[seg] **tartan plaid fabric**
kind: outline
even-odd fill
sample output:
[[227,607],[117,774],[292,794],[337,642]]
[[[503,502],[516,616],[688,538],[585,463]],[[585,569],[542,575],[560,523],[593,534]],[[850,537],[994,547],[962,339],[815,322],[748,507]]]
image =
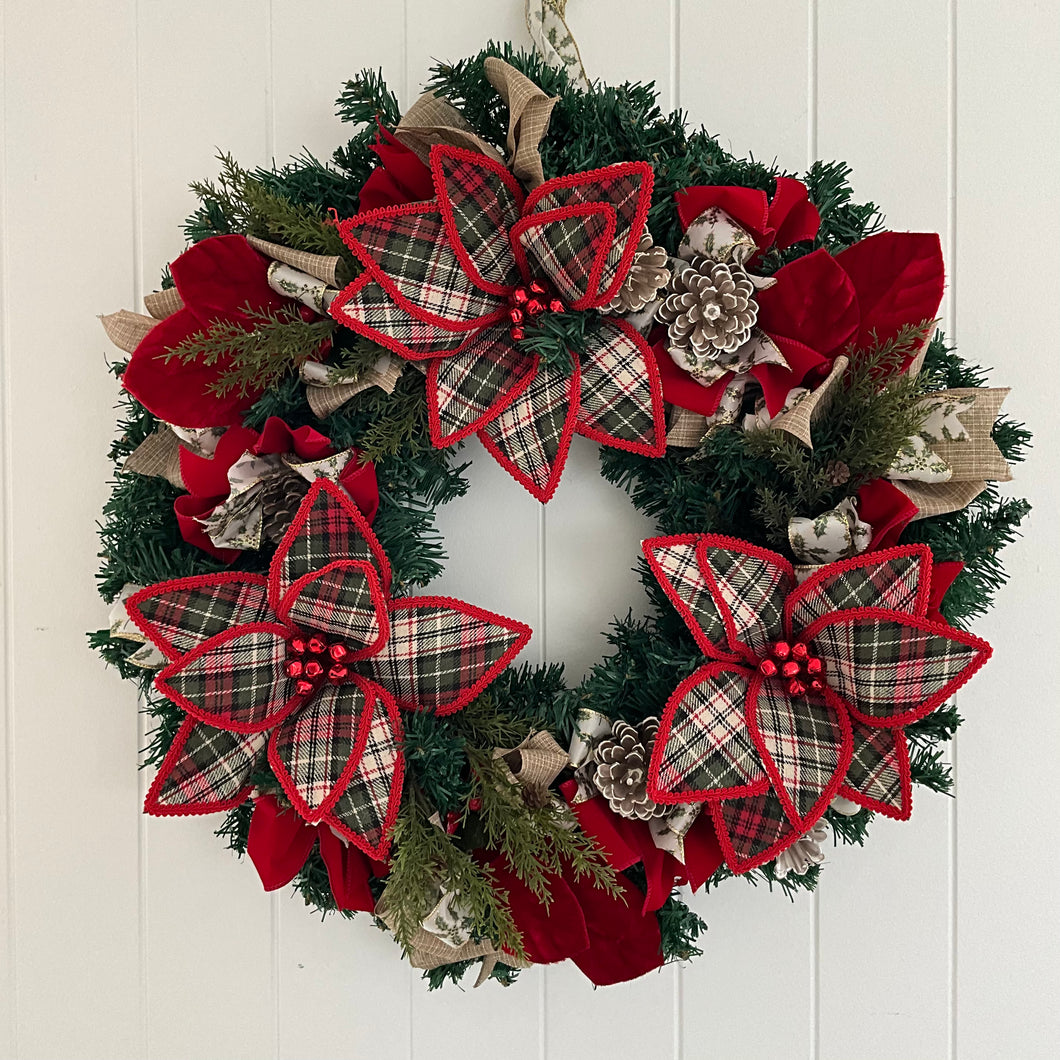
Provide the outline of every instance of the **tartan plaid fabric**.
[[467,338],[467,333],[448,330],[419,320],[397,305],[381,285],[365,272],[336,298],[329,308],[330,315],[340,323],[359,333],[366,331],[376,332],[398,343],[413,356],[422,357],[429,353],[444,354],[459,347]]
[[435,445],[455,434],[472,430],[512,389],[524,384],[527,378],[536,371],[536,358],[521,351],[512,341],[507,326],[497,325],[483,329],[476,334],[466,350],[456,355],[437,362],[436,387],[429,394],[430,401],[436,405],[440,435]]
[[200,807],[206,812],[237,797],[247,785],[251,772],[262,764],[268,737],[266,733],[238,734],[224,731],[200,722],[191,722],[186,739],[179,751],[172,759],[167,758],[154,783],[152,793],[159,807]]
[[824,570],[825,577],[804,591],[796,589],[788,606],[794,630],[804,629],[813,621],[831,612],[864,607],[876,607],[913,614],[921,584],[924,562],[921,553],[892,556],[881,562],[868,553],[856,559],[857,565],[845,570],[838,564],[834,564],[835,571]]
[[294,523],[299,528],[286,551],[279,550],[273,560],[273,571],[277,581],[278,596],[282,597],[292,583],[305,574],[320,570],[335,560],[346,559],[373,562],[373,555],[362,532],[342,506],[327,489],[321,488],[314,494],[311,490],[296,516]]
[[382,697],[377,697],[375,703],[365,748],[349,784],[330,812],[329,817],[359,837],[357,845],[372,856],[383,858],[388,845],[387,822],[391,806],[401,795],[401,729],[396,710],[390,710]]
[[638,241],[642,230],[633,231],[641,199],[646,190],[644,172],[630,171],[621,165],[595,172],[586,181],[563,187],[557,182],[549,182],[548,191],[535,203],[535,212],[588,203],[607,202],[613,208],[616,221],[616,227],[598,289],[602,293],[619,279],[618,267],[629,241]]
[[422,603],[414,599],[397,604],[391,612],[391,634],[381,651],[360,663],[360,670],[392,694],[401,706],[413,709],[443,710],[464,698],[474,686],[488,683],[505,660],[506,655],[521,639],[520,632],[426,597]]
[[327,632],[341,638],[353,649],[375,644],[386,624],[385,604],[374,569],[368,561],[339,561],[302,586],[283,617],[301,629]]
[[355,682],[337,686],[326,686],[308,703],[280,725],[273,734],[270,757],[293,802],[306,819],[312,822],[318,820],[337,796],[335,789],[342,780],[357,746],[362,723],[369,724],[366,712],[369,706],[364,690]]
[[609,220],[613,215],[613,210],[605,204],[599,204],[598,208],[582,215],[541,221],[520,225],[517,238],[529,258],[552,283],[562,298],[570,304],[590,295],[596,295],[599,291],[589,289],[592,268],[598,257],[604,250],[603,241],[609,238]]
[[138,612],[149,626],[152,639],[158,646],[180,654],[187,653],[206,640],[234,626],[263,621],[270,617],[264,585],[258,583],[228,580],[210,585],[207,575],[202,579],[190,579],[151,586],[149,592],[127,605],[130,610]]
[[745,721],[745,703],[749,680],[747,674],[730,670],[715,671],[701,671],[702,677],[695,685],[686,688],[668,727],[656,740],[658,791],[677,795],[691,794],[740,787],[765,780],[765,772]]
[[868,726],[854,719],[852,723],[853,735],[853,754],[845,779],[845,784],[874,801],[892,808],[896,814],[906,814],[908,807],[903,806],[902,761],[898,751],[897,741],[902,738],[894,729]]
[[657,566],[656,576],[670,585],[691,612],[691,623],[688,616],[682,615],[693,634],[705,636],[707,640],[725,650],[727,646],[725,626],[699,564],[697,544],[694,540],[686,543],[652,547],[651,554]]
[[652,389],[643,352],[635,340],[607,318],[601,318],[588,335],[587,355],[583,361],[579,426],[639,446],[654,447],[664,426],[655,424]]
[[863,618],[850,620],[840,614],[815,632],[810,649],[825,662],[828,684],[864,715],[882,720],[913,710],[953,682],[980,657],[980,649],[897,620]]
[[771,759],[799,818],[803,821],[813,810],[840,767],[840,753],[844,743],[844,736],[835,712],[820,697],[789,697],[779,680],[762,680],[755,710],[755,719],[764,749]]
[[771,790],[762,794],[723,801],[717,807],[715,822],[725,833],[737,859],[736,865],[729,865],[737,871],[742,871],[746,864],[784,840],[796,841],[799,834],[788,820],[781,802]]
[[442,219],[436,208],[425,204],[419,212],[390,214],[357,223],[356,219],[342,227],[343,236],[355,252],[359,250],[376,262],[401,295],[418,309],[456,324],[464,324],[503,307],[505,303],[496,296],[488,294],[472,285],[445,237]]
[[555,368],[542,365],[527,390],[485,427],[483,433],[499,450],[502,465],[506,460],[538,491],[544,493],[559,478],[569,447],[568,421],[577,415],[577,401],[571,402],[572,379]]
[[279,631],[255,629],[247,633],[237,629],[235,635],[221,639],[201,655],[182,659],[168,667],[159,675],[158,686],[162,691],[173,692],[184,698],[212,719],[214,726],[249,730],[266,727],[289,700],[292,689],[281,668],[286,655],[286,639]]
[[437,160],[444,181],[438,193],[445,196],[452,208],[454,234],[466,250],[480,276],[487,281],[504,286],[514,285],[519,280],[519,273],[511,247],[509,229],[519,217],[520,208],[510,189],[499,175],[495,166],[487,165],[485,156],[457,154],[444,150],[435,150],[431,161]]
[[750,555],[730,549],[708,545],[702,549],[704,559],[714,576],[724,604],[734,619],[737,640],[750,646],[757,655],[766,655],[770,644],[783,637],[783,612],[784,600],[792,585],[791,577],[784,569],[757,555]]

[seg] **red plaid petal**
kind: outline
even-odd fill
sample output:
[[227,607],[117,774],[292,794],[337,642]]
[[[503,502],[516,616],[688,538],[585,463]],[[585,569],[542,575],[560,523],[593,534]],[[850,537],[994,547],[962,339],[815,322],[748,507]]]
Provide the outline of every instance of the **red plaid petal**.
[[627,322],[616,317],[604,317],[588,335],[587,355],[582,363],[581,398],[577,429],[579,433],[602,444],[651,456],[663,456],[666,450],[664,413],[661,383],[656,362],[644,338]]
[[266,580],[260,575],[224,572],[169,581],[152,585],[133,595],[125,604],[129,616],[151,641],[172,661],[232,626],[260,622],[271,617],[266,595]]
[[158,690],[194,717],[210,725],[233,732],[250,733],[273,727],[300,703],[293,694],[291,684],[282,670],[289,631],[276,624],[259,623],[230,629],[209,640],[159,673],[155,683]]
[[792,822],[800,832],[806,832],[828,807],[846,773],[851,754],[851,729],[845,712],[836,710],[821,698],[814,696],[790,697],[779,680],[757,680],[753,694],[755,704],[749,717],[750,727],[774,787]]
[[791,593],[786,602],[785,611],[791,630],[796,633],[828,613],[857,608],[876,607],[920,617],[926,613],[931,583],[932,553],[925,545],[907,545],[880,552],[872,552],[821,567]]
[[417,360],[446,355],[460,348],[470,337],[466,331],[456,331],[417,318],[398,305],[368,271],[364,271],[334,299],[329,308],[329,314],[342,325],[366,337],[406,359]]
[[794,585],[794,574],[790,563],[780,555],[742,541],[717,535],[702,535],[699,545],[699,559],[726,625],[730,646],[735,651],[743,650],[744,645],[750,648],[752,656],[760,657],[768,653],[770,645],[784,636],[783,611],[785,598]]
[[625,162],[600,169],[557,178],[540,185],[528,198],[525,208],[527,214],[576,207],[585,204],[608,203],[614,210],[615,228],[596,286],[590,291],[591,305],[605,304],[612,297],[627,275],[650,209],[653,180],[652,166],[645,162]]
[[316,630],[329,633],[340,638],[355,651],[351,658],[361,658],[378,650],[385,641],[389,632],[387,602],[374,567],[366,560],[339,560],[318,571],[310,572],[297,580],[288,591],[278,608],[277,615],[284,622],[303,630]]
[[271,562],[268,580],[269,601],[274,610],[279,613],[282,601],[295,582],[309,574],[321,571],[337,560],[354,560],[371,562],[379,573],[383,594],[389,593],[390,571],[388,562],[377,539],[363,515],[340,487],[326,479],[317,479],[310,488]]
[[349,784],[324,821],[370,857],[380,861],[386,858],[403,788],[404,758],[401,749],[403,734],[397,703],[381,688],[375,689],[376,697],[366,744]]
[[576,364],[569,376],[547,365],[540,367],[529,387],[479,432],[480,439],[501,466],[543,504],[549,500],[558,486],[567,457],[577,418],[580,375]]
[[803,633],[813,652],[825,662],[827,684],[856,718],[869,725],[884,726],[903,725],[926,715],[945,701],[986,662],[992,649],[981,639],[939,623],[889,612],[864,610],[827,615]]
[[377,696],[370,682],[358,682],[356,678],[353,682],[337,686],[326,686],[301,709],[275,729],[269,742],[268,759],[281,785],[299,814],[310,823],[317,823],[329,812],[349,785],[366,746]]
[[616,225],[615,212],[610,205],[585,203],[576,207],[526,216],[513,227],[512,232],[516,258],[522,271],[528,275],[547,277],[565,302],[573,309],[582,310],[600,304],[596,295],[614,240]]
[[856,720],[852,722],[853,744],[852,758],[840,794],[867,808],[900,820],[908,820],[911,814],[911,778],[907,742],[903,730],[867,726]]
[[438,447],[446,447],[476,431],[511,403],[529,387],[537,372],[538,358],[522,351],[512,342],[508,326],[496,325],[479,331],[464,350],[454,356],[432,361],[428,369],[427,389],[432,443]]
[[344,240],[374,278],[402,309],[420,319],[459,331],[474,330],[491,322],[505,309],[505,302],[496,295],[486,293],[473,284],[447,241],[441,215],[436,205],[429,203],[413,203],[363,213],[341,223],[339,229]]
[[242,803],[253,789],[249,779],[252,772],[264,764],[267,733],[240,734],[223,731],[188,717],[181,726],[150,788],[145,803],[145,812],[156,816],[202,814],[228,810]]
[[711,587],[699,563],[698,546],[702,535],[688,534],[654,538],[643,541],[642,548],[650,569],[706,655],[712,658],[732,661],[738,658],[728,647],[724,621],[712,594]]
[[682,682],[667,703],[656,739],[649,768],[648,791],[654,801],[663,803],[694,802],[714,797],[759,791],[767,784],[767,777],[746,722],[746,703],[751,675],[740,667],[718,662],[707,665]]
[[802,833],[791,824],[780,801],[774,792],[767,791],[757,795],[710,803],[710,810],[718,840],[728,866],[733,872],[742,873],[772,860],[787,847],[796,842]]
[[524,647],[531,634],[529,626],[451,598],[423,597],[394,601],[390,607],[391,634],[384,648],[361,665],[362,672],[385,688],[403,708],[427,709],[443,715],[457,711],[477,697]]
[[516,180],[504,165],[480,153],[446,145],[434,145],[430,158],[438,202],[449,242],[468,275],[483,289],[504,293],[519,280],[519,272],[512,252],[510,228],[518,220],[523,200],[523,193]]

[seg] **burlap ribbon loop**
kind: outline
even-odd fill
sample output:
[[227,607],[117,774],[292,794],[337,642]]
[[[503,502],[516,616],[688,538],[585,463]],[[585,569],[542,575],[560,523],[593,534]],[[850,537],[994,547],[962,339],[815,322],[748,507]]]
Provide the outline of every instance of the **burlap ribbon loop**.
[[559,97],[550,97],[528,78],[499,58],[489,56],[484,63],[486,76],[509,107],[509,125],[507,143],[510,169],[531,190],[544,182],[544,176],[538,148],[548,128],[551,113]]
[[256,250],[265,256],[309,275],[333,288],[344,286],[349,279],[340,256],[329,256],[314,254],[277,244],[252,236],[247,236],[247,242]]
[[[532,189],[542,183],[544,178],[538,147],[547,130],[552,109],[559,97],[550,97],[529,79],[499,58],[489,56],[484,63],[486,76],[509,107],[509,125],[507,141],[509,164],[515,176]],[[394,133],[397,139],[427,164],[433,144],[446,144],[480,152],[498,161],[505,161],[500,151],[477,135],[462,114],[450,102],[428,91],[419,98],[402,118]]]
[[427,165],[431,148],[436,144],[445,144],[483,153],[497,161],[504,162],[500,151],[477,135],[459,110],[443,98],[427,91],[417,99],[402,118],[394,132],[395,137]]

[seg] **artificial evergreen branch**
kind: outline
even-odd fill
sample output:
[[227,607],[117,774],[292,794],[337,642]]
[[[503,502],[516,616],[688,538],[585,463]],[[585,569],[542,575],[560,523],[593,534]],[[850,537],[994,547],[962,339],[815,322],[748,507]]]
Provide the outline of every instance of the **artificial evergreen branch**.
[[242,311],[254,327],[250,330],[235,322],[219,321],[187,338],[166,352],[164,360],[178,359],[183,363],[199,362],[208,366],[223,362],[227,364],[210,388],[212,392],[222,395],[235,391],[242,397],[272,388],[287,376],[296,373],[306,362],[317,358],[337,326],[334,321],[326,318],[305,322],[295,307],[286,306],[278,310],[257,310],[247,305]]

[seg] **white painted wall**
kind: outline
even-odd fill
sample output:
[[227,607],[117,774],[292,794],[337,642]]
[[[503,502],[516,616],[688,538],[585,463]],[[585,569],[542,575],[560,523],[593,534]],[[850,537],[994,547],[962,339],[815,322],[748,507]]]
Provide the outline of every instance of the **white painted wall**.
[[[801,169],[815,155],[848,159],[862,196],[884,204],[893,227],[940,230],[951,270],[945,312],[967,356],[996,365],[993,381],[1016,387],[1008,408],[1037,430],[1037,457],[1014,484],[1037,508],[1024,540],[1007,554],[1015,582],[979,630],[996,644],[996,659],[960,699],[967,722],[956,743],[958,801],[920,793],[912,823],[876,822],[868,849],[836,851],[817,895],[792,903],[734,882],[695,905],[711,925],[701,961],[595,994],[574,969],[532,970],[515,989],[428,994],[369,921],[320,923],[285,894],[270,897],[213,837],[210,819],[148,821],[138,812],[148,778],[134,770],[143,735],[133,693],[88,652],[82,634],[105,618],[93,586],[95,519],[104,500],[114,392],[96,313],[135,306],[182,244],[178,225],[192,204],[186,182],[213,173],[215,144],[254,164],[307,147],[325,155],[343,134],[330,106],[343,80],[364,65],[381,65],[406,104],[415,96],[431,57],[463,57],[487,38],[524,40],[519,0],[100,0],[3,0],[0,264],[3,373],[3,726],[0,730],[0,1057],[22,1060],[284,1058],[670,1057],[811,1060],[1034,1060],[1060,1056],[1059,849],[1050,778],[1058,763],[1056,486],[1060,241],[1055,179],[1060,171],[1060,13],[1048,0],[758,0],[570,0],[570,18],[592,75],[657,80],[665,104],[682,106],[736,148]],[[452,555],[446,588],[535,624],[540,658],[568,660],[576,674],[601,652],[600,628],[636,595],[628,569],[643,526],[597,474],[594,448],[578,439],[565,482],[544,512],[486,459],[475,459],[473,495],[444,517]]]

